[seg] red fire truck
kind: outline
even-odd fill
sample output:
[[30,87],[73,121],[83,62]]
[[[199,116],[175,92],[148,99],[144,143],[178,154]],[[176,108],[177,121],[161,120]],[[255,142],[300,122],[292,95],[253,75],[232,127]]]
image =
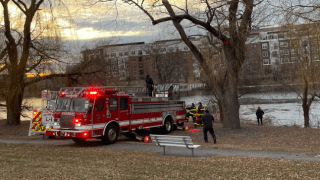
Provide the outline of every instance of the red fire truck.
[[167,97],[139,97],[107,87],[77,87],[73,88],[61,88],[58,94],[57,103],[54,114],[55,124],[53,129],[45,131],[47,136],[53,136],[63,138],[70,138],[79,143],[84,141],[88,138],[96,138],[100,139],[107,144],[115,143],[120,133],[125,134],[140,130],[158,127],[162,128],[163,132],[167,133],[171,132],[174,126],[183,126],[185,115],[185,105],[184,101],[169,101]]

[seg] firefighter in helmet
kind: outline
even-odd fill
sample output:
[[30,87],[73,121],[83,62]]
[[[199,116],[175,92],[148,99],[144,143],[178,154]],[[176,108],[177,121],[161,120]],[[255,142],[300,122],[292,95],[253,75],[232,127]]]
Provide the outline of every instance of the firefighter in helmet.
[[205,111],[205,109],[201,102],[199,102],[197,107],[196,108],[196,113],[197,117],[196,122],[197,124],[195,125],[199,125],[202,124],[201,119],[202,115],[204,115]]
[[190,111],[186,114],[186,120],[189,121],[189,117],[192,116],[193,122],[195,125],[196,123],[196,108],[193,102],[191,106],[192,107],[185,108]]

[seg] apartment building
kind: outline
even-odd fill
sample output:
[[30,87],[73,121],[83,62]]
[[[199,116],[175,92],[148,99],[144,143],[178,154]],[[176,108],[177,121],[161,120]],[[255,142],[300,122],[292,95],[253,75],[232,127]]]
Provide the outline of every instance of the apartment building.
[[[83,59],[85,63],[90,61],[93,66],[100,67],[105,66],[107,79],[112,79],[119,82],[128,83],[133,82],[143,84],[146,76],[148,74],[154,79],[155,83],[182,83],[193,82],[200,73],[200,69],[194,69],[194,59],[191,52],[181,39],[171,39],[173,40],[156,41],[152,43],[136,42],[132,43],[108,45],[89,50],[82,51]],[[190,39],[199,47],[201,43],[200,39],[192,38]]]

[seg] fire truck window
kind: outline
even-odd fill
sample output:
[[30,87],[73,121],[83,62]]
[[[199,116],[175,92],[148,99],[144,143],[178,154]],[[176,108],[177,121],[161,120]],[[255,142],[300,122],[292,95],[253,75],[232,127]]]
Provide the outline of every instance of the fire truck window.
[[103,98],[98,99],[96,100],[95,111],[103,111],[105,102],[105,99]]
[[57,102],[56,108],[56,112],[67,112],[69,110],[70,100],[69,98],[59,98]]
[[120,98],[120,110],[123,110],[127,109],[128,105],[128,99],[126,98]]
[[76,98],[72,99],[70,107],[70,112],[85,112],[85,103],[86,99],[84,98]]
[[109,107],[110,105],[109,110],[117,110],[117,99],[115,98],[110,98],[109,103]]

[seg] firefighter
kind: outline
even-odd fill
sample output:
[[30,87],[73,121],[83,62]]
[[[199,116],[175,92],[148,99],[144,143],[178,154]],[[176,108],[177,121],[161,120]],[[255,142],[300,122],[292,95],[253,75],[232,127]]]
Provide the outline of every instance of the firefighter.
[[148,91],[148,92],[149,97],[152,97],[153,86],[154,84],[152,79],[149,75],[148,73],[145,80]]
[[190,121],[189,120],[189,117],[192,116],[193,122],[195,125],[195,127],[197,123],[196,122],[196,108],[193,102],[191,106],[192,107],[185,108],[190,111],[186,114],[186,120]]
[[[197,108],[196,107],[197,122],[196,121],[197,124],[195,125],[199,125],[202,124],[201,117],[204,115],[205,109],[202,104],[203,103],[199,102]],[[199,120],[200,124],[198,122]]]

